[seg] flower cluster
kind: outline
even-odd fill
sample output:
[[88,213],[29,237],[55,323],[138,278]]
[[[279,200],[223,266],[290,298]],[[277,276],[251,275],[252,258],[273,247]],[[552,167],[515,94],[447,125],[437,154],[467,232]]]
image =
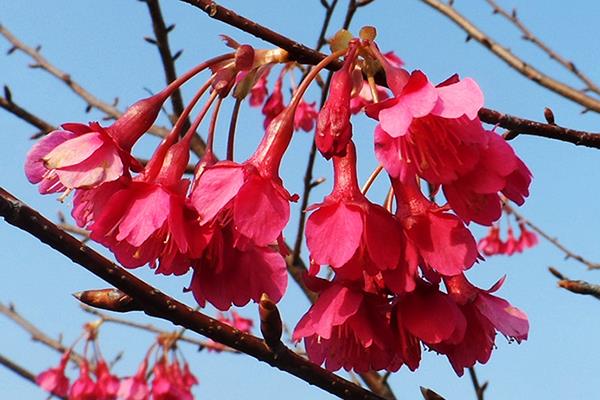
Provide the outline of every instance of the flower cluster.
[[[292,337],[297,341],[304,340],[309,359],[330,369],[396,370],[405,364],[412,370],[418,367],[422,345],[447,356],[456,372],[489,359],[497,331],[519,342],[528,338],[527,316],[494,294],[502,282],[485,291],[468,282],[464,273],[482,258],[467,224],[474,222],[488,227],[500,218],[504,197],[521,206],[528,195],[532,175],[503,137],[483,126],[477,115],[483,104],[483,95],[473,79],[454,76],[435,86],[421,70],[409,72],[393,53],[382,54],[376,45],[374,28],[365,28],[358,39],[342,31],[333,42],[334,52],[309,72],[298,86],[292,83],[290,101],[286,104],[283,94],[284,77],[293,75],[294,67],[283,50],[258,50],[225,38],[235,51],[200,64],[156,95],[135,104],[111,126],[66,124],[37,143],[27,156],[26,173],[31,182],[39,183],[41,193],[75,191],[72,215],[79,226],[89,229],[91,238],[109,248],[126,268],[149,265],[162,275],[193,273],[189,289],[200,306],[209,303],[223,311],[258,300],[264,292],[277,303],[287,289],[286,248],[282,233],[290,218],[290,204],[299,198],[287,191],[278,172],[295,130],[315,131],[315,145],[323,157],[333,163],[334,179],[332,191],[322,202],[310,206],[305,234],[310,256],[310,270],[305,284],[320,296],[298,324]],[[234,130],[229,130],[227,159],[218,161],[212,150],[220,103],[231,94],[238,103],[248,96],[250,105],[263,108],[265,134],[254,152],[243,162],[233,161]],[[161,106],[175,89],[207,67],[212,73],[144,167],[130,154],[133,145],[155,120]],[[376,156],[390,179],[390,194],[383,205],[373,203],[359,187],[356,168],[357,158],[351,119],[362,112],[376,121],[373,141]],[[193,178],[184,178],[192,136],[214,104],[205,155],[196,167]],[[341,68],[333,74],[327,97],[319,111],[302,97],[321,70],[342,57]],[[187,118],[205,93],[209,97],[187,132],[181,132]],[[267,79],[278,63],[284,64],[269,95]],[[322,279],[318,273],[327,265],[334,271],[333,279]],[[388,89],[375,83],[375,76],[385,75]],[[434,200],[438,190],[445,200],[439,203]],[[422,191],[425,186],[431,189],[428,197]],[[164,376],[167,366],[155,373]]]
[[[179,360],[172,338],[159,337],[157,343],[152,346],[143,360],[135,375],[127,378],[120,378],[110,372],[110,368],[102,356],[97,343],[97,337],[98,323],[85,324],[86,342],[84,346],[83,357],[77,364],[79,369],[78,377],[71,383],[65,372],[66,367],[69,361],[76,362],[72,355],[72,347],[64,352],[58,365],[41,372],[36,378],[36,383],[44,390],[54,395],[72,400],[162,400],[175,399],[194,400],[190,389],[199,382],[190,370],[187,362]],[[156,348],[161,353],[157,355],[152,371],[153,381],[149,384],[148,361],[151,354]],[[86,354],[89,347],[93,347],[93,356],[90,360]]]
[[512,226],[508,225],[506,240],[502,240],[500,236],[500,227],[495,223],[489,230],[487,235],[478,242],[478,250],[486,256],[499,255],[506,255],[510,256],[516,253],[521,253],[525,250],[535,246],[539,242],[536,234],[528,229],[523,221],[519,221],[518,223],[520,234],[518,238],[514,234]]

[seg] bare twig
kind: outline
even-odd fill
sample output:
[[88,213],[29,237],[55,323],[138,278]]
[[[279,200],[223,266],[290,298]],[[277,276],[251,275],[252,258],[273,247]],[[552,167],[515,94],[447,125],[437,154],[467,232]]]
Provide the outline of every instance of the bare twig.
[[576,76],[578,79],[586,85],[586,89],[595,93],[600,94],[600,87],[593,82],[589,77],[577,68],[573,62],[568,60],[553,50],[530,31],[525,24],[521,21],[517,15],[516,9],[509,13],[508,11],[500,6],[493,0],[485,0],[492,8],[494,14],[498,14],[510,21],[521,33],[523,39],[532,43],[544,52],[550,57]]
[[471,380],[475,391],[477,400],[484,400],[484,393],[488,386],[488,382],[484,382],[483,385],[480,385],[476,372],[476,371],[474,367],[469,367],[468,369]]
[[12,99],[9,89],[5,85],[5,93],[8,94],[5,98],[0,96],[0,107],[13,114],[21,119],[38,128],[41,132],[47,133],[53,130],[54,126],[33,114],[28,111],[15,103]]
[[[30,334],[32,341],[39,342],[63,354],[68,348],[59,341],[48,336],[32,323],[20,315],[12,304],[7,306],[1,303],[0,304],[0,313],[6,316]],[[78,363],[82,361],[83,357],[74,351],[71,351],[70,356],[71,360]]]
[[587,266],[588,270],[600,269],[600,263],[596,263],[592,262],[577,254],[573,252],[560,243],[557,238],[552,237],[536,225],[530,221],[526,219],[523,215],[518,212],[505,201],[504,206],[505,211],[509,214],[513,214],[518,220],[524,223],[541,236],[548,241],[565,254],[565,258],[567,259],[571,258]]
[[[106,313],[101,312],[91,307],[82,304],[82,309],[86,312],[102,319],[103,321],[134,328],[159,335],[165,335],[171,333],[167,331],[162,330],[151,324],[146,324],[140,323],[126,319],[115,317]],[[200,348],[210,348],[214,347],[212,342],[193,338],[183,334],[178,337],[178,340],[198,346]],[[239,352],[228,347],[220,348],[218,350],[235,353],[239,353]]]
[[[14,362],[1,354],[0,355],[0,364],[26,380],[37,386],[36,379],[36,375],[30,371],[19,365]],[[49,397],[55,397],[61,399],[66,399],[66,397],[61,396],[53,394]]]
[[586,109],[600,112],[600,100],[587,95],[580,91],[543,73],[514,54],[509,50],[493,40],[470,21],[462,15],[452,6],[440,0],[420,0],[436,10],[451,20],[468,34],[468,38],[472,38],[476,40],[511,67],[527,78],[552,91],[585,107]]
[[167,320],[247,354],[274,367],[278,368],[341,398],[349,398],[379,400],[384,398],[356,385],[310,362],[283,345],[276,353],[269,349],[261,339],[245,333],[196,311],[173,298],[164,294],[110,261],[61,230],[57,226],[0,187],[0,213],[8,223],[28,232],[105,281],[129,295],[144,307],[144,312],[151,316]]
[[571,280],[566,277],[561,273],[553,267],[549,267],[549,272],[559,279],[558,286],[576,294],[591,295],[600,301],[600,285],[596,284],[592,284],[585,281],[579,280]]

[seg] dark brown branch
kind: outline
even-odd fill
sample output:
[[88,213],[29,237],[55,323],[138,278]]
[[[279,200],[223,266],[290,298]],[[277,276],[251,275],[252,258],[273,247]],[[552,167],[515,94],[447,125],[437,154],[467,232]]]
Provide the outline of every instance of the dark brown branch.
[[0,187],[0,213],[8,223],[28,232],[105,281],[129,295],[144,307],[144,312],[148,315],[164,319],[240,351],[280,369],[341,398],[364,399],[382,399],[382,398],[308,361],[284,346],[277,353],[270,350],[261,339],[245,333],[196,311],[190,307],[164,294],[110,261],[61,230],[57,226]]
[[494,14],[498,14],[500,15],[512,23],[521,33],[523,39],[532,43],[548,55],[549,57],[557,62],[569,71],[585,84],[587,90],[600,94],[600,87],[593,82],[589,77],[577,68],[573,62],[568,60],[553,50],[545,43],[531,32],[523,22],[518,17],[515,9],[510,13],[499,5],[493,0],[486,0],[488,4],[492,7]]
[[420,0],[436,10],[448,18],[467,33],[468,37],[476,40],[507,64],[527,78],[552,91],[585,107],[586,109],[600,112],[600,100],[587,95],[580,91],[543,73],[534,67],[515,55],[506,48],[497,43],[482,31],[450,5],[439,0]]
[[[168,36],[174,25],[167,27],[164,20],[160,6],[159,0],[145,0],[148,7],[152,22],[155,38],[154,42],[159,52],[165,75],[166,83],[169,84],[177,79],[175,60],[182,52],[178,52],[174,57],[171,51]],[[184,108],[183,98],[181,92],[178,87],[171,96],[171,101],[173,113],[171,120],[173,124],[183,112]],[[203,155],[206,147],[206,145],[202,138],[196,134],[192,139],[191,146],[193,152],[199,156]],[[182,132],[187,132],[190,126],[189,116],[182,127]]]
[[561,273],[553,267],[549,267],[549,271],[556,277],[559,279],[558,286],[576,294],[591,295],[600,301],[600,285],[596,284],[592,284],[585,281],[579,280],[571,280],[566,277]]
[[469,367],[468,369],[469,373],[476,395],[477,400],[484,400],[484,393],[488,386],[488,382],[484,382],[484,384],[480,385],[476,372],[476,371],[474,367]]
[[[275,32],[263,26],[238,15],[231,11],[206,0],[181,0],[201,9],[213,17],[282,48],[289,52],[290,57],[301,62],[314,65],[323,59],[325,55]],[[524,134],[544,137],[575,144],[595,148],[600,148],[600,134],[575,130],[529,120],[506,114],[491,109],[483,108],[479,112],[479,116],[482,121],[491,124],[495,124],[506,129],[517,130]],[[337,62],[333,62],[327,67],[331,70],[337,70],[341,64]],[[378,84],[385,84],[385,79],[378,76]]]
[[518,212],[505,201],[504,206],[505,211],[509,214],[513,214],[518,220],[524,223],[541,236],[548,241],[565,254],[565,258],[567,259],[571,258],[587,266],[588,270],[600,269],[600,264],[592,262],[577,254],[573,252],[560,243],[557,238],[552,237],[536,225],[530,221],[526,219],[523,215]]
[[[14,305],[10,304],[8,307],[0,302],[0,313],[6,316],[30,334],[32,341],[39,342],[63,354],[69,347],[63,345],[61,342],[50,337],[43,332],[37,327],[20,315],[15,309]],[[71,351],[70,356],[71,360],[77,363],[82,361],[83,357],[74,351]]]

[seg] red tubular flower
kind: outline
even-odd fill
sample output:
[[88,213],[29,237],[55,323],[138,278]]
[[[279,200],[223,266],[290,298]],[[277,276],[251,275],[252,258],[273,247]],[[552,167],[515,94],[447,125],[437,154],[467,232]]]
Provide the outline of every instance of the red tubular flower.
[[515,252],[519,252],[523,251],[519,248],[517,240],[514,235],[512,227],[509,227],[508,229],[506,241],[502,243],[502,248],[501,250],[502,254],[505,254],[509,256],[513,255]]
[[350,106],[350,102],[353,84],[352,75],[352,71],[356,56],[356,49],[354,46],[348,53],[341,69],[335,72],[331,80],[329,92],[327,99],[320,111],[318,116],[315,140],[316,146],[324,157],[328,159],[335,155],[343,156],[346,150],[346,147],[352,136],[352,126],[350,120],[351,113]]
[[62,356],[59,364],[57,367],[51,368],[38,374],[36,378],[36,384],[48,392],[61,397],[66,397],[67,395],[70,383],[68,377],[66,377],[64,372],[70,356],[70,351],[66,351]]
[[127,378],[121,381],[118,392],[118,397],[127,400],[148,400],[150,393],[146,377],[146,374],[148,366],[148,360],[145,358],[138,368],[138,370],[134,376]]
[[307,220],[306,229],[307,245],[314,263],[321,265],[330,265],[337,270],[343,267],[347,274],[361,278],[363,270],[372,275],[383,270],[397,268],[402,254],[402,237],[399,224],[389,212],[381,206],[371,203],[361,192],[358,186],[356,171],[356,153],[354,144],[350,141],[347,146],[344,156],[333,156],[334,174],[334,187],[332,193],[320,204],[312,205],[310,209],[316,209]]
[[308,103],[301,99],[294,116],[294,130],[298,131],[301,129],[306,132],[312,131],[315,125],[315,122],[318,116],[318,112],[316,111],[315,106],[316,102]]
[[392,360],[392,343],[388,320],[386,315],[388,308],[385,298],[377,296],[372,296],[338,282],[327,282],[313,277],[321,287],[321,292],[316,302],[297,324],[293,334],[293,340],[298,341],[304,338],[305,347],[310,360],[319,365],[323,363],[328,370],[335,371],[341,368],[362,372],[370,370],[380,370],[388,367]]
[[494,346],[496,331],[519,343],[527,339],[529,327],[527,316],[521,311],[511,305],[505,300],[490,294],[498,290],[503,282],[503,278],[488,290],[482,290],[469,283],[463,275],[457,275],[444,278],[449,295],[459,306],[467,321],[465,334],[463,340],[456,344],[444,343],[430,346],[435,350],[446,355],[457,374],[461,377],[465,368],[471,367],[478,361],[483,364],[489,360]]
[[190,391],[189,387],[185,387],[178,362],[176,360],[169,364],[167,364],[166,357],[162,357],[155,365],[153,369],[154,377],[151,390],[154,400],[193,400],[193,396]]
[[250,107],[260,107],[265,101],[266,96],[268,95],[267,78],[268,74],[270,70],[266,70],[268,71],[263,72],[260,77],[252,87],[250,91],[249,102]]
[[99,400],[116,400],[120,384],[119,378],[111,374],[108,366],[104,360],[101,358],[96,362],[96,367],[95,374],[97,378],[96,387],[95,391],[98,397],[96,398]]
[[282,85],[283,75],[286,70],[283,70],[276,81],[274,86],[273,91],[264,104],[262,109],[262,113],[265,117],[263,124],[264,128],[267,129],[273,119],[279,115],[285,108],[282,90]]
[[[191,259],[197,257],[208,239],[205,231],[194,222],[197,216],[194,210],[186,204],[186,197],[189,181],[180,179],[189,156],[189,139],[191,135],[166,149],[161,146],[141,174],[122,188],[111,194],[111,188],[98,187],[93,193],[76,196],[74,212],[76,221],[81,224],[90,223],[91,238],[111,249],[124,267],[133,268],[149,263],[154,267],[158,263],[157,273],[182,275],[187,271],[191,264]],[[107,202],[99,206],[98,201],[107,198]]]
[[96,391],[96,383],[90,378],[89,373],[89,367],[87,361],[83,360],[80,364],[80,374],[78,379],[74,381],[69,391],[69,400],[98,400],[98,395]]
[[521,221],[519,222],[520,234],[517,246],[522,251],[529,248],[533,247],[538,244],[538,239],[537,235],[533,232],[527,229],[525,224]]
[[95,187],[105,182],[111,182],[128,173],[130,167],[139,170],[140,165],[130,154],[131,149],[135,143],[150,127],[157,117],[162,105],[169,95],[167,90],[156,95],[139,101],[133,105],[118,119],[111,126],[104,128],[95,122],[88,125],[71,123],[62,125],[62,130],[53,131],[33,146],[26,157],[25,171],[30,182],[40,184],[39,191],[44,194],[62,191],[67,189]]

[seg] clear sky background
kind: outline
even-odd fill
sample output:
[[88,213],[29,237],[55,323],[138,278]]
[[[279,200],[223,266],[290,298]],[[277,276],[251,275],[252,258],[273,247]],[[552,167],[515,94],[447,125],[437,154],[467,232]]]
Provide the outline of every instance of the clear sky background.
[[[546,268],[551,264],[572,278],[600,282],[598,274],[569,259],[545,241],[538,247],[515,257],[494,257],[472,269],[468,276],[482,287],[488,287],[505,273],[509,277],[499,294],[529,314],[531,328],[528,342],[510,345],[500,336],[490,362],[477,368],[481,381],[490,380],[485,399],[597,399],[600,321],[598,300],[560,290]],[[123,107],[146,95],[145,87],[157,92],[165,83],[157,50],[141,38],[153,35],[146,6],[135,0],[0,1],[0,22],[29,45],[41,44],[44,56],[97,96],[110,103],[117,95]],[[475,78],[485,93],[485,106],[527,118],[543,120],[543,107],[552,107],[558,124],[584,130],[600,131],[600,117],[594,113],[581,114],[581,108],[523,78],[473,41],[466,43],[464,33],[420,1],[376,0],[372,5],[358,11],[351,28],[355,34],[363,24],[378,27],[378,42],[383,51],[394,50],[411,69],[423,69],[435,83],[455,73]],[[540,138],[521,136],[510,143],[534,173],[532,194],[521,212],[570,248],[592,260],[600,261],[597,233],[600,211],[598,184],[599,151]],[[76,339],[88,318],[69,293],[108,285],[25,233],[0,222],[0,302],[14,302],[21,313],[54,338],[61,334],[66,344]],[[201,382],[195,392],[198,399],[326,399],[332,396],[246,356],[196,352],[194,347],[180,345]],[[501,1],[506,8],[518,7],[519,15],[533,31],[599,83],[600,79],[597,21],[600,5],[589,2],[527,1]],[[84,114],[85,104],[63,85],[43,71],[27,69],[30,59],[18,53],[8,56],[0,55],[0,83],[11,86],[14,101],[54,124],[101,119],[101,113]],[[176,65],[179,72],[226,50],[216,35],[223,33],[261,48],[271,46],[208,17],[200,11],[176,0],[163,0],[166,22],[178,24],[170,37],[172,50],[186,49]],[[56,221],[57,212],[70,213],[70,205],[57,203],[54,196],[42,196],[24,179],[23,162],[35,129],[0,109],[0,185]],[[323,12],[318,0],[304,1],[222,1],[223,5],[312,47],[319,33]],[[420,368],[413,373],[404,368],[390,377],[390,383],[400,399],[420,399],[418,386],[430,387],[449,399],[473,399],[473,390],[468,377],[457,378],[445,357],[425,352]],[[500,17],[493,16],[484,1],[456,1],[454,5],[484,30],[541,69],[580,88],[580,84],[530,44],[522,41],[514,28]],[[59,354],[30,340],[28,334],[0,315],[0,352],[36,373],[58,362]],[[115,366],[119,375],[131,375],[154,339],[153,335],[108,325],[102,329],[99,342],[107,359],[125,349],[124,359]],[[283,177],[290,192],[300,192],[308,147],[311,136],[298,132],[283,165]],[[262,118],[258,110],[245,108],[239,124],[237,153],[240,158],[250,153],[262,133]],[[42,399],[47,396],[39,389],[0,366],[0,398]],[[360,173],[364,180],[375,163],[371,154],[373,122],[360,117],[355,123],[355,137],[361,152]],[[146,267],[134,272],[168,293],[193,305],[192,295],[181,293],[191,277],[157,277]],[[292,283],[280,307],[285,320],[292,328],[309,305]],[[340,26],[347,2],[341,0],[330,33]],[[152,137],[135,149],[140,155],[147,154],[158,141]],[[319,201],[331,189],[327,182],[313,192],[313,201]],[[316,175],[329,176],[329,165],[319,160]],[[382,183],[373,188],[373,199],[382,199],[385,189]],[[256,306],[250,305],[239,312],[256,320]],[[294,210],[287,236],[294,236],[298,210]],[[0,52],[5,53],[10,46],[0,38]],[[147,323],[146,316],[130,314],[126,316]],[[220,129],[226,126],[229,113],[225,109]],[[486,230],[473,227],[479,237]],[[192,84],[184,93],[189,100]],[[170,325],[152,321],[168,330]]]

